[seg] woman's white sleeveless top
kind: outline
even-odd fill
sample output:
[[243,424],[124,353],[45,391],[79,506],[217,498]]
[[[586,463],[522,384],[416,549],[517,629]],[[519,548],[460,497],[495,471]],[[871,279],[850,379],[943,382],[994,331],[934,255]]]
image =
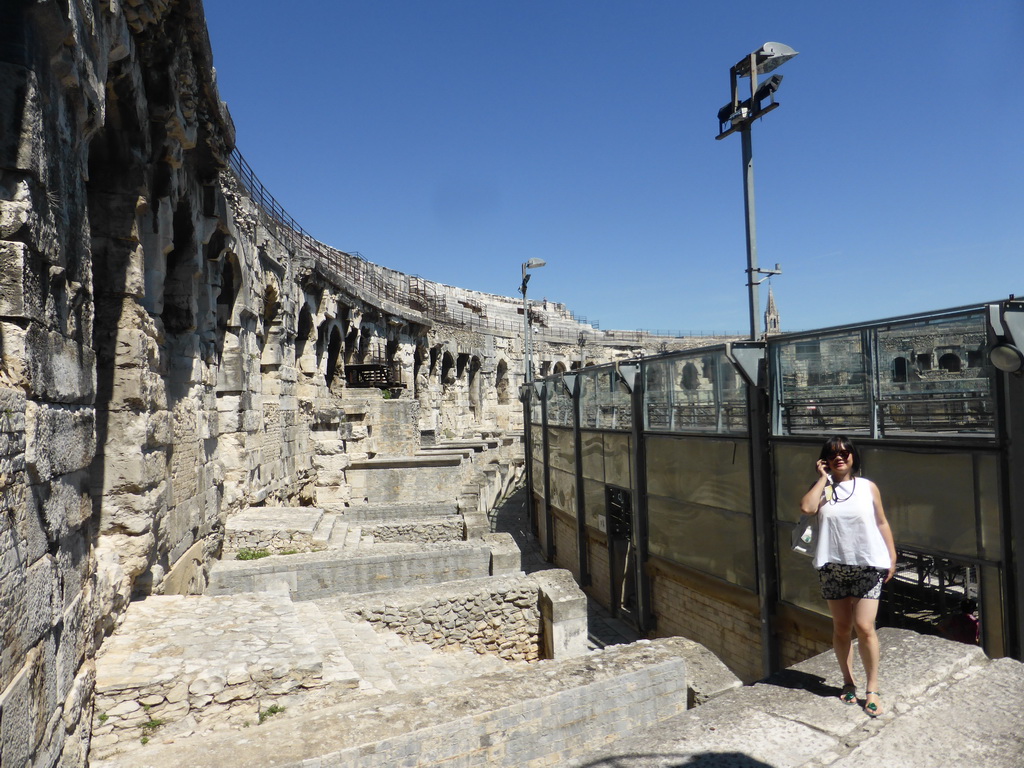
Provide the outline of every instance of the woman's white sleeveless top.
[[[818,510],[819,533],[814,565],[817,569],[830,562],[840,564],[866,566],[888,569],[891,564],[889,552],[875,519],[874,502],[870,483],[861,478],[845,481],[836,485],[831,500],[826,500]],[[828,485],[824,495],[828,499]]]

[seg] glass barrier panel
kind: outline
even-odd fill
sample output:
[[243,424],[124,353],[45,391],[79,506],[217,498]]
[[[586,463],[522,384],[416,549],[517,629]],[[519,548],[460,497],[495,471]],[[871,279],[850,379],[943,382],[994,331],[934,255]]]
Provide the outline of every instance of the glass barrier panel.
[[778,387],[780,422],[783,434],[826,433],[871,434],[871,413],[869,398],[868,356],[865,351],[861,331],[833,335],[782,341],[771,346],[774,371],[779,380]]
[[648,497],[649,550],[651,554],[694,568],[751,590],[756,586],[753,545],[754,534],[751,516],[660,497]]
[[1003,608],[1004,602],[1001,589],[1000,570],[992,566],[981,566],[981,589],[979,601],[979,617],[981,625],[982,642],[989,658],[1000,658],[1006,655],[1004,640],[1004,621]]
[[548,456],[551,467],[567,472],[575,473],[575,459],[574,438],[572,429],[549,427],[547,431],[548,437]]
[[[775,512],[777,520],[795,523],[799,519],[801,499],[818,478],[815,464],[820,453],[820,446],[810,446],[785,443],[775,443],[772,447],[775,481]],[[779,548],[788,547],[789,538],[779,540]]]
[[973,462],[971,454],[941,454],[877,448],[868,448],[861,451],[865,475],[877,484],[897,545],[975,557],[979,557]]
[[544,466],[543,461],[534,457],[532,461],[532,487],[535,494],[543,500],[544,495]]
[[547,410],[548,425],[572,426],[574,421],[573,414],[573,400],[560,377],[547,382],[548,399]]
[[597,379],[596,396],[596,427],[603,429],[627,431],[632,429],[632,401],[630,391],[612,369],[603,369]]
[[980,522],[979,527],[979,556],[994,561],[1003,561],[1003,549],[1000,518],[1000,473],[998,456],[993,454],[974,454],[975,472]]
[[529,397],[530,399],[530,422],[538,425],[542,423],[543,417],[542,403],[540,398],[535,391],[531,389]]
[[552,467],[550,469],[550,500],[551,506],[575,518],[577,514],[576,503],[576,474]]
[[632,489],[632,476],[631,472],[632,460],[631,438],[629,434],[624,435],[604,433],[604,471],[605,483]]
[[992,387],[993,370],[987,355],[987,324],[983,313],[964,316],[922,320],[877,329],[879,396],[878,405],[884,434],[951,433],[974,435],[995,435],[995,408]]
[[535,460],[543,462],[544,450],[544,429],[538,424],[531,425],[531,452]]
[[585,519],[587,524],[601,531],[606,531],[606,490],[603,482],[585,478],[583,488],[585,511]]
[[597,390],[603,371],[599,370],[581,372],[579,382],[580,390],[580,426],[588,428],[596,428],[598,424]]
[[648,494],[704,507],[723,509],[747,515],[751,515],[749,448],[747,443],[733,440],[696,437],[651,436],[646,437],[647,482]]
[[645,410],[647,429],[653,431],[745,433],[747,429],[746,418],[746,385],[720,350],[697,354],[645,362]]
[[777,539],[779,546],[780,596],[782,600],[810,611],[824,615],[829,615],[827,603],[821,596],[817,571],[813,567],[812,558],[795,553],[790,549],[789,544],[795,523],[777,522]]
[[581,431],[580,435],[582,466],[583,477],[597,481],[603,484],[605,475],[604,466],[604,445],[603,434],[599,432]]

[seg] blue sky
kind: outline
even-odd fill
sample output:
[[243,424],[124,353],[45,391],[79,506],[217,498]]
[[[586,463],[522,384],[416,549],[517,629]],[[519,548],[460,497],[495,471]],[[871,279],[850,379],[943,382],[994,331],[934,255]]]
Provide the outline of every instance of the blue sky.
[[701,3],[678,0],[378,0],[276,3],[205,1],[220,91],[236,123],[238,147],[277,199],[316,238],[379,264],[444,283],[516,297],[522,262],[534,257],[549,262],[532,277],[529,296],[559,301],[604,328],[744,331],[748,324],[740,137],[715,141],[718,109],[729,99],[728,67],[766,41],[781,41],[801,53],[783,66],[778,108],[753,127],[759,260],[762,267],[781,263],[783,274],[771,280],[785,330],[807,329],[1024,295],[1024,102],[1019,93],[1020,49],[1024,39],[1024,4],[1019,0],[865,0],[861,2]]

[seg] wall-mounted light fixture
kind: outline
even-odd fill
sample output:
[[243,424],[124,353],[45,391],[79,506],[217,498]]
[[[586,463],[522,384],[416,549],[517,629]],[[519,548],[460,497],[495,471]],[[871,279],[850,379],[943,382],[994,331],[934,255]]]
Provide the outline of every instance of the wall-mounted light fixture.
[[1024,305],[1024,301],[1016,300],[1011,296],[1006,302],[988,305],[988,321],[997,340],[989,352],[990,361],[999,370],[1008,373],[1020,373],[1024,367]]

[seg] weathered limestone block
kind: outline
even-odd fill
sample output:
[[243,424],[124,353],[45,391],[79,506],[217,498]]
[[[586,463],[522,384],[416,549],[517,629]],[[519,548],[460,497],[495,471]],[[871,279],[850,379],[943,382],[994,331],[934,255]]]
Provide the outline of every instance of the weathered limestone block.
[[44,316],[41,285],[42,281],[38,274],[39,264],[33,264],[33,257],[27,244],[18,242],[0,241],[0,315],[43,321]]
[[587,608],[586,597],[574,580],[570,572],[560,569],[540,571],[535,576],[540,582],[540,611],[543,622],[544,649],[546,658],[557,659],[569,658],[587,653]]
[[29,471],[36,480],[45,480],[88,467],[96,450],[95,415],[92,409],[43,405],[28,401],[26,405],[25,415],[26,427],[26,464]]

